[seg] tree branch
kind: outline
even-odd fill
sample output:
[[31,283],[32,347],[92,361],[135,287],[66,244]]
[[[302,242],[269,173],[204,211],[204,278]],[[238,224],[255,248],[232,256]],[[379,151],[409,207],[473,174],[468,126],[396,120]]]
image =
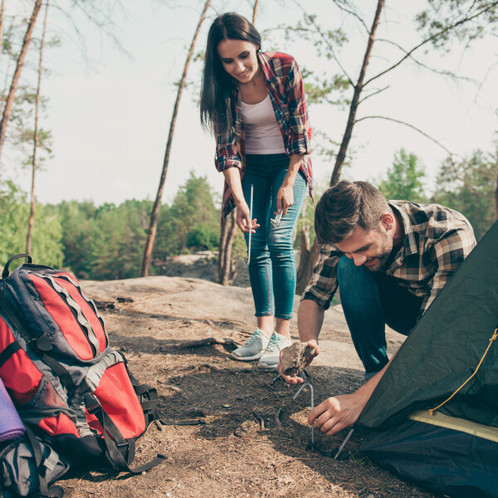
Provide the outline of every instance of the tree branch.
[[441,148],[447,152],[450,157],[462,157],[457,154],[452,152],[446,147],[437,140],[432,137],[420,129],[412,125],[401,120],[384,116],[373,115],[371,116],[365,116],[356,120],[355,122],[356,124],[362,121],[369,119],[381,119],[401,124],[410,128],[419,133],[433,142]]
[[367,95],[363,98],[359,100],[358,105],[359,105],[369,98],[376,95],[381,93],[390,88],[390,85],[389,85],[377,90]]
[[462,19],[444,28],[437,33],[424,40],[414,47],[405,53],[405,56],[401,58],[401,59],[390,67],[374,76],[365,82],[364,87],[376,79],[393,70],[400,65],[404,61],[408,58],[410,58],[412,54],[423,46],[435,40],[458,26],[475,19],[489,10],[495,6],[498,5],[498,1],[497,1],[483,9],[472,16]]
[[[425,64],[419,60],[410,55],[409,57],[414,63],[423,68],[429,71],[442,76],[448,76],[455,79],[459,79],[465,81],[476,84],[479,84],[475,79],[467,77],[457,75],[450,71],[440,70],[431,67]],[[406,50],[402,46],[395,42],[390,40],[384,39],[377,39],[378,42],[382,42],[388,44],[390,44],[394,46],[404,53],[407,54]]]
[[303,13],[306,19],[315,27],[316,31],[324,41],[330,50],[333,60],[336,62],[343,73],[348,80],[349,84],[354,87],[354,84],[352,79],[338,58],[333,47],[330,43],[329,38],[324,35],[319,27],[311,16],[309,16],[302,6],[301,3],[296,0],[294,0],[295,5],[299,7]]

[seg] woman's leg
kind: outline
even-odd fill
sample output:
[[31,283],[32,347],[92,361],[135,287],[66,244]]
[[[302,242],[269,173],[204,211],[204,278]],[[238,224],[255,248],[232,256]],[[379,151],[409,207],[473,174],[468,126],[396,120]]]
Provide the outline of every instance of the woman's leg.
[[[276,330],[278,333],[290,338],[290,320],[292,316],[296,284],[296,268],[294,254],[294,234],[298,219],[305,196],[307,186],[306,179],[298,172],[294,185],[294,203],[282,217],[278,224],[270,221],[268,243],[272,267],[273,281],[273,289],[275,304]],[[272,204],[270,210],[271,219],[275,221],[276,203],[276,195],[287,172],[287,168],[278,172],[275,176],[273,184]]]
[[270,211],[268,246],[270,254],[273,278],[273,290],[275,302],[276,329],[265,351],[258,362],[258,368],[277,369],[280,358],[280,351],[291,344],[290,331],[290,321],[292,314],[295,293],[296,279],[296,273],[293,244],[295,228],[306,190],[306,180],[298,173],[294,186],[294,203],[278,223],[274,221],[276,213],[276,196],[288,169],[278,171],[275,176],[273,186],[272,205]]
[[[248,246],[248,256],[250,252],[249,272],[252,293],[255,306],[255,314],[257,318],[257,328],[248,341],[242,346],[232,352],[232,357],[238,360],[248,361],[260,359],[267,348],[273,335],[273,301],[270,260],[266,240],[267,223],[271,190],[271,186],[266,176],[261,173],[265,170],[260,164],[259,157],[254,164],[248,164],[242,183],[244,195],[249,206],[251,202],[251,185],[253,189],[252,213],[260,225],[251,236],[251,244],[250,251]],[[245,234],[246,244],[249,244],[249,236]]]
[[[270,335],[273,331],[273,300],[271,263],[267,243],[267,237],[271,192],[271,184],[268,177],[264,174],[264,170],[259,163],[248,163],[242,182],[243,192],[248,205],[250,204],[251,190],[251,184],[253,188],[253,201],[252,209],[253,219],[256,218],[260,226],[251,235],[250,260],[248,268],[258,327]],[[249,236],[245,233],[246,244],[249,244]]]

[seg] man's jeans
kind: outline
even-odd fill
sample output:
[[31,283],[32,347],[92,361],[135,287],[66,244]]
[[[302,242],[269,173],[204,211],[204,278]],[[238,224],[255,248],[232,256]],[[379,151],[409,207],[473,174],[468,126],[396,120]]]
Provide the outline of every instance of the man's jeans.
[[413,295],[405,288],[398,285],[392,277],[387,276],[381,272],[371,272],[363,266],[356,266],[352,260],[344,256],[338,261],[337,276],[342,306],[355,348],[363,364],[367,374],[381,370],[389,362],[386,350],[385,323],[401,334],[408,335],[416,323],[422,303],[424,298]]
[[[270,154],[268,155],[246,155],[246,169],[242,181],[244,196],[249,206],[250,202],[250,189],[253,184],[253,216],[260,225],[251,236],[251,257],[249,267],[249,274],[256,312],[256,316],[273,316],[283,319],[290,319],[292,315],[296,282],[296,270],[293,245],[294,233],[298,218],[305,196],[307,184],[301,173],[297,174],[294,185],[294,203],[275,227],[270,220],[275,218],[277,193],[288,171],[289,159],[285,154]],[[244,235],[248,243],[248,234]]]

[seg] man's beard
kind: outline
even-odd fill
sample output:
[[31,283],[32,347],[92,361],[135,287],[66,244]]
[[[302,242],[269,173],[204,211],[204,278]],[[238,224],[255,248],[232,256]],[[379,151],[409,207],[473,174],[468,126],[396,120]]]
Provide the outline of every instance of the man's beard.
[[385,267],[387,263],[390,258],[393,248],[393,244],[392,240],[391,240],[386,237],[384,244],[379,255],[372,258],[365,263],[372,262],[372,266],[370,267],[364,263],[364,266],[370,271],[375,272],[382,271]]

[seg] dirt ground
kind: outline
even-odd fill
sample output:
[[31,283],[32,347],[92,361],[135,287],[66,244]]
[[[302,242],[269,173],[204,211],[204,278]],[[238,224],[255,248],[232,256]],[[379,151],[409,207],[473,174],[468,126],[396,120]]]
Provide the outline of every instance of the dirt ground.
[[[424,497],[433,496],[378,467],[357,451],[365,435],[356,429],[337,461],[332,458],[347,434],[347,429],[329,439],[316,430],[314,436],[318,450],[309,448],[311,431],[306,422],[310,409],[311,395],[305,388],[294,401],[297,387],[284,384],[275,372],[260,371],[254,363],[233,361],[228,352],[248,338],[254,326],[252,297],[248,288],[226,287],[200,279],[172,277],[150,277],[107,282],[81,282],[87,293],[97,302],[106,322],[112,346],[125,354],[132,371],[139,381],[157,387],[161,413],[165,419],[177,421],[176,425],[151,424],[145,435],[137,441],[136,464],[143,463],[160,452],[168,457],[163,464],[142,475],[132,476],[95,471],[80,473],[60,481],[66,496],[75,497],[222,497],[226,496],[301,497],[322,495],[345,497]],[[363,379],[361,365],[353,349],[341,309],[338,305],[327,312],[321,338],[321,354],[307,370],[312,378],[315,405],[330,395],[351,392],[360,386]],[[401,343],[401,336],[389,331],[389,348],[392,353]],[[220,343],[197,346],[191,342],[211,338]],[[292,337],[298,339],[295,318],[292,325]],[[182,425],[186,420],[198,425]]]

